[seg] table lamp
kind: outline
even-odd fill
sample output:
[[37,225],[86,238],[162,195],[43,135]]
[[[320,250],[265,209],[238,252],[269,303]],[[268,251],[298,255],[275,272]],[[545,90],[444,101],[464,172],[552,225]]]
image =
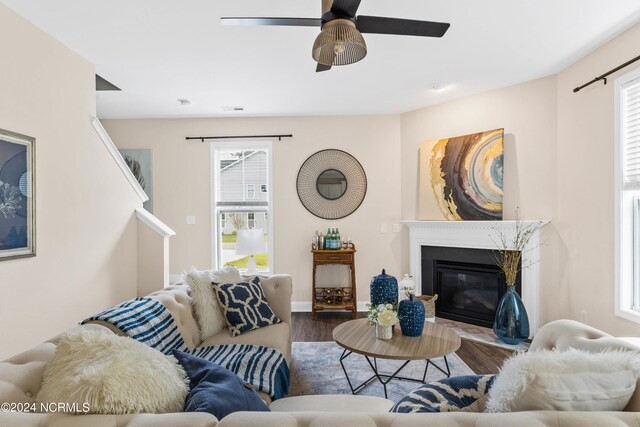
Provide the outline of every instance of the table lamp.
[[241,255],[250,255],[247,267],[247,275],[258,275],[257,266],[253,255],[265,253],[267,250],[263,229],[242,229],[237,232],[236,254]]

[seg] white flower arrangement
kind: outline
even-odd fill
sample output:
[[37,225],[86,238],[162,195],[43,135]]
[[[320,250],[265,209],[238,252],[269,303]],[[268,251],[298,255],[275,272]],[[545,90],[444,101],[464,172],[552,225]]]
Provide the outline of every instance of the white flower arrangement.
[[373,325],[378,324],[385,326],[391,326],[399,323],[399,319],[397,311],[398,309],[397,304],[381,304],[377,306],[373,306],[370,304],[366,304],[367,309],[368,307],[368,312],[367,316],[369,325]]

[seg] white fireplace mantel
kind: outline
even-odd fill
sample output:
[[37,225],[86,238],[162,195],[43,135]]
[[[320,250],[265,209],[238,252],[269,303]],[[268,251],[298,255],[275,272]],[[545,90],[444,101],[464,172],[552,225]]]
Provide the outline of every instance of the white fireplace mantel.
[[[417,287],[421,288],[422,257],[421,246],[434,246],[483,249],[498,249],[496,244],[500,233],[504,234],[507,243],[513,242],[518,221],[525,227],[536,224],[545,225],[550,221],[542,220],[502,221],[429,221],[407,220],[401,222],[409,228],[410,272],[414,277]],[[528,313],[530,324],[530,331],[532,338],[539,328],[540,270],[540,234],[539,229],[533,235],[522,254],[522,264],[529,267],[524,268],[521,274],[522,286],[522,299]]]

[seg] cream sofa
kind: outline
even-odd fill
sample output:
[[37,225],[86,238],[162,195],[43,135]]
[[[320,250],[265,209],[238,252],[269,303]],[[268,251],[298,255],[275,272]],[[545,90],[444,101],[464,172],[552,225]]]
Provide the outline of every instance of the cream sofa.
[[[256,417],[255,413],[239,412],[229,415],[219,422],[218,427],[244,427],[249,426],[272,427],[325,427],[348,426],[407,427],[427,426],[432,427],[543,427],[607,427],[640,426],[640,379],[633,397],[623,412],[586,412],[532,411],[509,413],[453,413],[394,414],[387,411],[393,403],[384,399],[370,400],[360,396],[307,396],[282,399],[274,402],[270,406],[273,411]],[[626,340],[616,338],[589,326],[570,320],[559,320],[549,323],[541,328],[531,344],[530,351],[547,350],[563,350],[571,347],[597,353],[607,349],[621,349],[640,352],[640,348]]]
[[[274,312],[283,322],[248,332],[233,338],[226,329],[202,342],[200,338],[200,332],[192,310],[189,286],[180,282],[148,295],[163,304],[172,314],[187,346],[191,348],[223,344],[251,344],[268,346],[280,350],[290,366],[291,360],[291,310],[292,278],[288,275],[274,275],[260,278],[268,303]],[[0,411],[0,426],[29,426],[33,425],[76,426],[100,425],[117,426],[215,426],[218,420],[213,415],[198,413],[119,415],[73,415],[46,413],[39,414],[27,413],[4,413]],[[47,364],[52,358],[61,335],[0,363],[0,403],[33,403],[40,388],[44,369]],[[76,328],[104,329],[123,336],[126,335],[110,323],[95,321]],[[268,403],[272,402],[268,395],[260,393],[261,397]]]
[[[631,426],[640,427],[640,386],[624,412],[570,412],[536,411],[500,414],[475,413],[411,414],[393,414],[387,413],[393,402],[383,398],[347,395],[303,396],[281,399],[271,403],[271,413],[237,412],[219,421],[210,414],[196,413],[117,415],[88,415],[0,413],[0,426],[156,426],[160,427],[205,426],[235,427],[258,426],[269,427],[322,426],[375,426],[386,427],[421,426],[438,427],[555,426],[584,427]],[[151,295],[172,311],[187,344],[195,346],[235,342],[248,342],[267,345],[280,349],[290,362],[290,335],[291,315],[290,311],[291,277],[282,275],[264,279],[263,284],[269,304],[283,321],[283,325],[250,332],[234,339],[225,331],[200,344],[197,326],[191,310],[188,286],[178,284]],[[53,356],[58,337],[0,363],[0,402],[33,402],[40,387],[42,373],[46,364]],[[639,351],[638,347],[577,322],[561,320],[543,326],[533,342],[530,350],[578,348],[596,352],[609,348]],[[89,324],[79,328],[106,328],[99,324]]]

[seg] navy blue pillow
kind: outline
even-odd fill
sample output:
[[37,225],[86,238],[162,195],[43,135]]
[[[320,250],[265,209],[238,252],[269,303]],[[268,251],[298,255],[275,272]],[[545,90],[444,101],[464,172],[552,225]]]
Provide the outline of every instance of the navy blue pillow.
[[281,321],[273,312],[266,301],[266,297],[262,288],[259,277],[256,276],[251,282],[243,282],[235,284],[220,284],[212,283],[218,300],[223,311],[232,336],[238,336],[245,332],[281,322]]
[[440,412],[471,411],[471,406],[478,400],[486,396],[495,379],[495,375],[486,375],[482,376],[473,375],[469,376],[460,376],[447,378],[424,385],[411,392],[400,400],[391,408],[390,412],[405,413]]
[[251,385],[245,384],[240,377],[221,366],[207,360],[175,349],[172,353],[186,372],[190,380],[190,390],[185,403],[184,412],[208,412],[220,420],[227,415],[239,411],[271,411]]

